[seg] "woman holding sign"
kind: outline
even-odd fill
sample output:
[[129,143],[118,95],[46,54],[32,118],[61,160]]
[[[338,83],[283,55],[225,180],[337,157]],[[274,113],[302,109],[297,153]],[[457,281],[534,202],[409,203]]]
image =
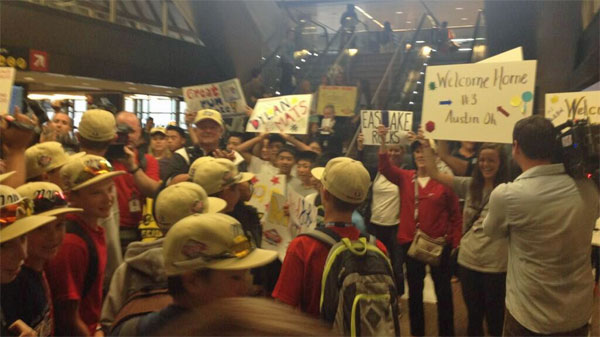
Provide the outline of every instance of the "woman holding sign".
[[[405,170],[392,165],[386,147],[386,136],[389,129],[380,124],[378,131],[381,141],[379,153],[379,171],[391,182],[398,185],[400,196],[400,221],[397,235],[397,239],[403,250],[405,257],[409,295],[409,315],[412,336],[423,336],[425,332],[425,323],[423,303],[423,293],[426,265],[430,265],[431,275],[434,283],[437,300],[438,322],[438,336],[454,336],[452,289],[450,281],[451,275],[450,260],[451,250],[457,247],[460,240],[460,228],[462,221],[457,197],[450,188],[430,178],[426,169],[423,153],[424,145],[418,141],[413,142],[411,146],[417,170]],[[429,250],[420,244],[433,246],[434,253],[428,255],[418,253]]]
[[[464,177],[452,176],[439,172],[436,166],[432,149],[428,145],[423,146],[426,168],[431,178],[453,189],[458,196],[465,199],[465,206],[463,212],[462,238],[458,255],[458,263],[461,267],[460,274],[463,296],[468,312],[468,328],[467,335],[472,336],[484,336],[483,323],[484,315],[487,323],[489,334],[493,336],[501,336],[504,318],[504,302],[506,285],[507,251],[507,238],[493,239],[485,235],[482,230],[482,224],[487,214],[489,197],[491,192],[497,185],[508,181],[505,158],[500,144],[484,143],[481,147],[477,156],[478,160],[471,177]],[[419,139],[424,140],[423,133],[419,132]],[[429,144],[426,140],[422,144]]]

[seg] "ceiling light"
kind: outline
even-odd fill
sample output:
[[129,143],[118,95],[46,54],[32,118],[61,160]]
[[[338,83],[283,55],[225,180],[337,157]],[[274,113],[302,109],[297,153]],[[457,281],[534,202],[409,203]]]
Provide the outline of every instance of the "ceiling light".
[[432,48],[428,46],[424,46],[421,50],[421,52],[423,56],[427,56],[431,54]]
[[132,90],[136,90],[137,92],[137,88],[133,87],[130,87],[127,89]]
[[463,8],[461,7],[457,7],[454,9],[459,10],[463,10]]
[[418,91],[413,91],[413,94],[418,94]]
[[349,57],[350,55],[351,57],[357,54],[358,50],[359,49],[354,48],[351,48],[349,49],[348,50]]
[[420,81],[415,82],[418,84],[422,84],[422,82]]
[[298,66],[294,67],[298,70],[302,69]]
[[413,22],[409,21],[406,21],[407,24],[411,24]]
[[409,103],[410,105],[414,105],[414,102],[410,101]]
[[396,14],[403,14],[403,12],[401,11],[397,11]]
[[470,51],[473,49],[471,48],[459,48],[458,51]]
[[36,80],[32,77],[24,77],[24,80],[29,81],[33,81]]
[[467,18],[461,18],[462,21],[466,21],[469,19]]

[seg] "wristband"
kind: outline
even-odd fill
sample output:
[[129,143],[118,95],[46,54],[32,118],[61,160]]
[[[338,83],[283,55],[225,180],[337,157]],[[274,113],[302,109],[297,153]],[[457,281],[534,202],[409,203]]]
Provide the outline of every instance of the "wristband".
[[142,168],[139,166],[138,167],[132,170],[128,171],[128,173],[133,174],[134,174],[139,170]]

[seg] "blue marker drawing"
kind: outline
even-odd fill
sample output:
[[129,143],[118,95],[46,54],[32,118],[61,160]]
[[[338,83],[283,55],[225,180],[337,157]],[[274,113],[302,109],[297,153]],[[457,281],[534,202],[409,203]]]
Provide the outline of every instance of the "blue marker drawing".
[[452,101],[450,100],[444,100],[446,101],[441,101],[440,100],[439,105],[451,105],[452,103]]

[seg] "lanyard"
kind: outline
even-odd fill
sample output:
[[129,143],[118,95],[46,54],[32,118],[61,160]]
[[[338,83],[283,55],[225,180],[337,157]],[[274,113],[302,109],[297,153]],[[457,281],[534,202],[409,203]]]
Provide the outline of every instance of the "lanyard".
[[348,227],[353,226],[352,224],[348,224],[344,222],[329,222],[324,225],[327,227],[333,226],[338,227]]

